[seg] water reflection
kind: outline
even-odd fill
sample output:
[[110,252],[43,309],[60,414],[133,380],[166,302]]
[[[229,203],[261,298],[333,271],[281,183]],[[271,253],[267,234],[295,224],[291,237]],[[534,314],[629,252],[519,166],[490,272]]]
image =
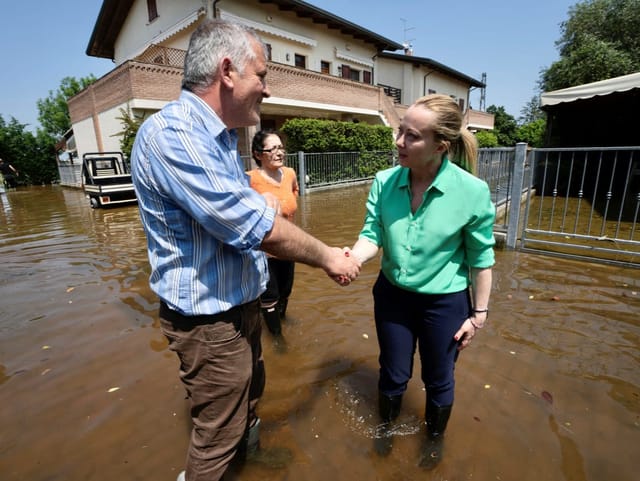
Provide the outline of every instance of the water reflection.
[[[498,252],[490,324],[459,360],[456,404],[447,434],[447,458],[429,478],[417,467],[423,429],[424,392],[415,374],[407,393],[392,454],[384,460],[374,456],[372,438],[376,436],[377,351],[370,290],[378,271],[375,261],[365,266],[359,281],[342,290],[318,270],[299,265],[288,318],[283,327],[290,351],[278,356],[265,335],[268,383],[259,411],[263,420],[263,445],[287,447],[293,452],[294,462],[283,470],[253,464],[235,473],[231,480],[357,480],[470,479],[568,480],[635,479],[635,456],[640,438],[640,325],[640,280],[639,271],[512,252]],[[0,465],[1,480],[174,479],[183,465],[189,427],[183,390],[178,381],[176,357],[168,351],[156,321],[157,300],[148,288],[148,269],[144,237],[136,206],[93,211],[80,191],[55,187],[39,187],[0,194],[0,292],[0,390],[2,438]],[[351,245],[362,223],[367,185],[313,193],[301,199],[297,223],[332,245]]]

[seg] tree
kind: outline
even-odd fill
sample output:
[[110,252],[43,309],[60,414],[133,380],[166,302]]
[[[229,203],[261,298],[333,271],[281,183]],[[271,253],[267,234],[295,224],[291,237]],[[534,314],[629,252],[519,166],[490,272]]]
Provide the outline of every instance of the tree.
[[521,109],[520,116],[517,122],[521,125],[529,123],[534,122],[541,119],[545,119],[546,117],[545,113],[541,110],[540,105],[540,99],[539,95],[534,95],[525,106]]
[[561,24],[561,38],[555,43],[559,50],[560,58],[547,69],[542,71],[539,83],[542,91],[550,91],[606,79],[631,73],[640,70],[640,0],[588,0],[577,4],[569,9],[569,19]]
[[494,115],[494,128],[493,133],[496,135],[499,146],[513,146],[516,142],[516,136],[517,124],[515,118],[506,112],[504,106],[498,106],[492,105],[487,108],[487,112]]
[[130,159],[132,150],[136,135],[145,118],[144,116],[138,117],[130,113],[123,108],[120,108],[120,116],[116,118],[121,122],[123,130],[113,135],[116,136],[120,136],[120,147],[125,159]]
[[39,114],[38,119],[45,134],[49,135],[56,140],[60,139],[63,135],[71,126],[67,100],[96,81],[95,76],[89,75],[88,77],[77,79],[73,77],[66,77],[62,79],[61,84],[56,92],[49,91],[49,96],[45,99],[38,99],[37,104]]
[[543,147],[544,143],[544,138],[546,126],[546,120],[541,118],[519,126],[516,132],[516,142],[525,142],[532,147]]
[[58,173],[55,158],[54,146],[55,142],[50,136],[39,130],[37,136],[26,129],[26,124],[21,124],[14,117],[7,123],[0,114],[0,157],[15,167],[19,171],[18,183],[22,185],[51,183],[58,178]]

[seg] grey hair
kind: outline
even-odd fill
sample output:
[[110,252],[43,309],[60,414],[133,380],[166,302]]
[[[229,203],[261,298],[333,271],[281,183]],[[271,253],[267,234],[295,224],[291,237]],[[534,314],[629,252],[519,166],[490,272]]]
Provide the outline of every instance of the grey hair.
[[254,30],[248,27],[221,19],[207,19],[200,24],[191,36],[187,52],[185,58],[182,88],[186,89],[198,94],[205,90],[212,85],[218,73],[220,63],[224,57],[229,57],[236,70],[242,75],[246,64],[256,59],[253,42],[258,42],[262,47],[266,58],[266,47]]

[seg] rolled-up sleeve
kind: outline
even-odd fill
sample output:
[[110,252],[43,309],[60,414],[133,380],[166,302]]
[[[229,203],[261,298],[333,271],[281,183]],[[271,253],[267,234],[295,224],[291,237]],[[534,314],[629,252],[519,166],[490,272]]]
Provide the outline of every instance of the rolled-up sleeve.
[[475,197],[470,203],[474,208],[474,212],[470,222],[463,228],[464,242],[466,253],[466,258],[470,268],[487,268],[493,266],[495,262],[495,255],[494,250],[495,240],[493,230],[495,219],[495,207],[491,200],[489,188],[485,182],[481,182],[481,186],[475,193]]

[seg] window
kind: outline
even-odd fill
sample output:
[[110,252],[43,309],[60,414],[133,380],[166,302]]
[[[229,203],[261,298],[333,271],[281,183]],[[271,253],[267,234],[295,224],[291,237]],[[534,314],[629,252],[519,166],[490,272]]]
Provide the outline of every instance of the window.
[[320,67],[321,73],[328,75],[330,75],[330,63],[326,61],[321,61],[321,65]]
[[436,92],[436,90],[434,89],[429,89],[428,92],[428,94],[435,94]]
[[458,102],[460,109],[460,111],[463,112],[465,111],[465,100],[459,97]]
[[298,54],[295,54],[294,58],[295,64],[296,67],[301,68],[306,68],[306,57],[302,55]]
[[354,81],[360,81],[360,70],[350,69],[350,76],[349,78]]
[[372,83],[371,78],[371,72],[367,71],[363,71],[363,83],[370,84]]
[[270,61],[272,60],[272,47],[270,43],[266,43],[265,45],[267,52],[267,60]]
[[147,0],[148,15],[149,21],[150,22],[159,16],[158,15],[156,1],[157,0]]
[[350,67],[347,65],[342,64],[341,69],[340,68],[342,78],[350,79]]

